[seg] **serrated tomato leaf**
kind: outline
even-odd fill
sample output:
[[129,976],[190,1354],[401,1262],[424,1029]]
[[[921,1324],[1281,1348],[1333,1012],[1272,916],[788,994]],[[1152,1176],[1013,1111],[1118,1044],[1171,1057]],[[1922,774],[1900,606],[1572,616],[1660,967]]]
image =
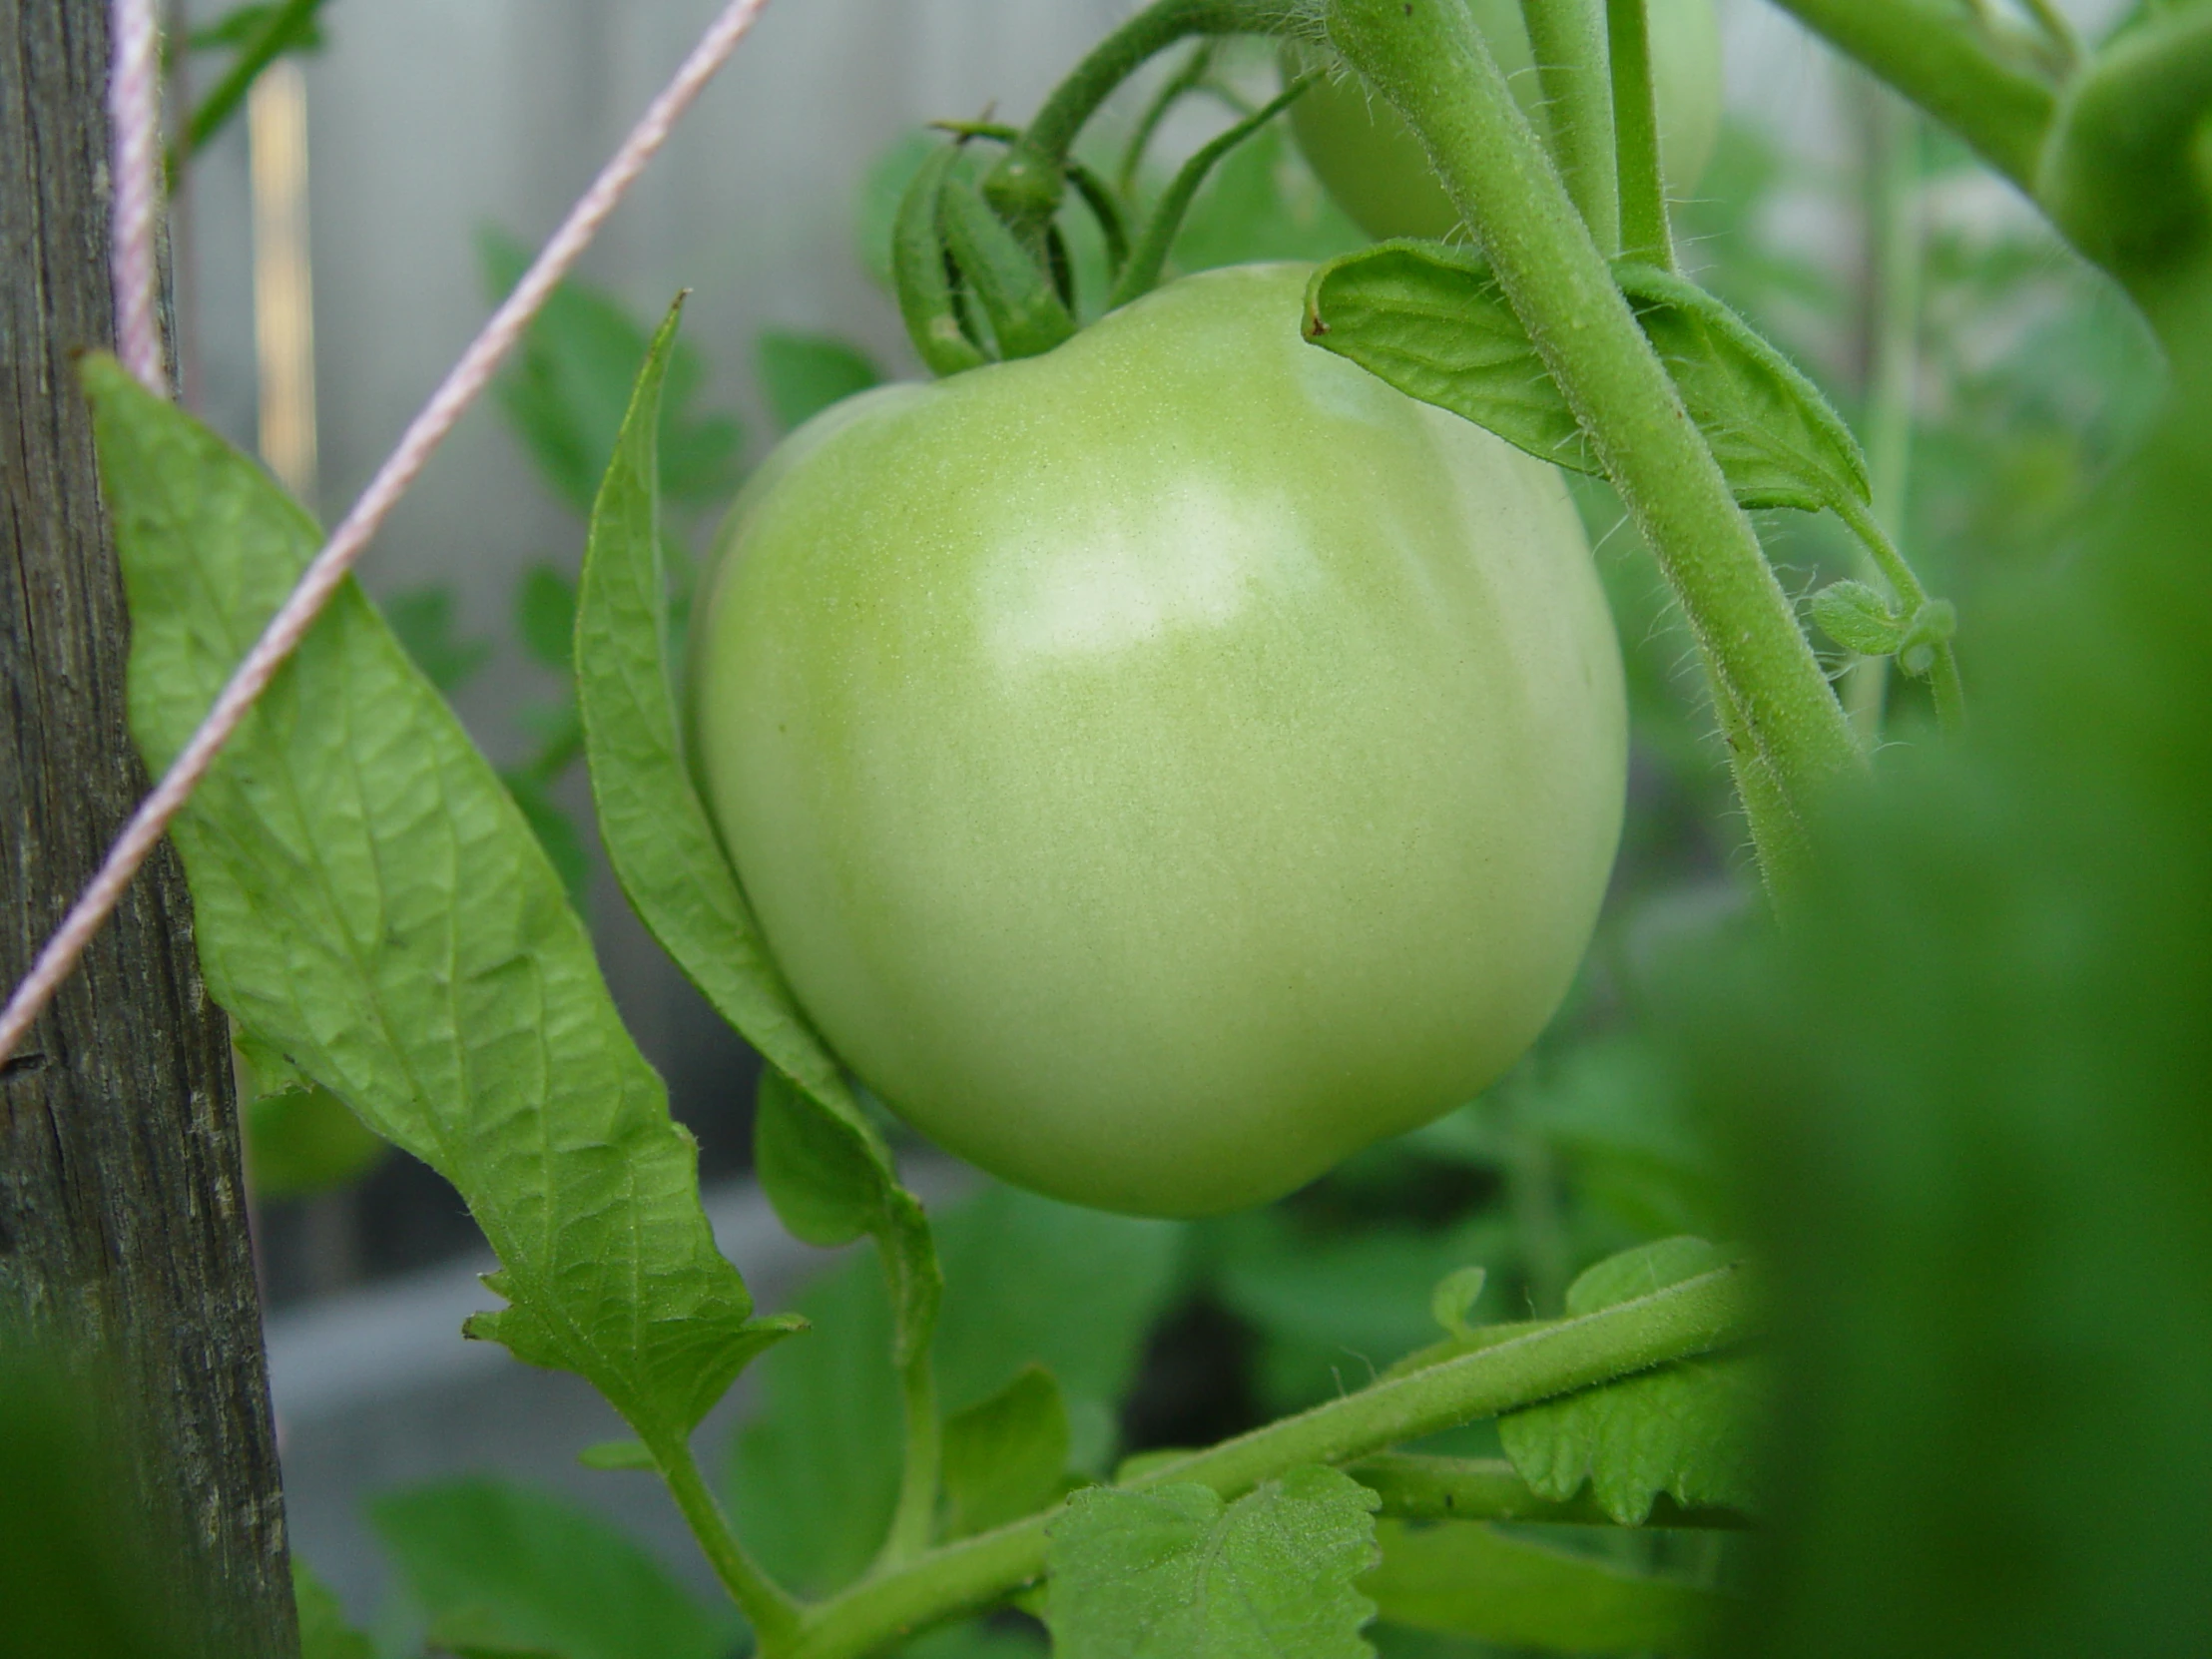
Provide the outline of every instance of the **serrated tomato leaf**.
[[1354,1582],[1376,1562],[1375,1495],[1340,1471],[1316,1465],[1292,1470],[1229,1503],[1204,1484],[1177,1483],[1137,1490],[1098,1486],[1077,1491],[1049,1528],[1050,1623],[1057,1659],[1372,1659],[1373,1648],[1360,1633],[1375,1611]]
[[[1306,332],[1313,342],[1357,362],[1401,391],[1454,413],[1563,468],[1597,476],[1603,470],[1579,423],[1484,260],[1471,249],[1438,243],[1398,240],[1333,261],[1315,273],[1308,290]],[[1847,426],[1809,379],[1720,300],[1683,278],[1634,263],[1620,262],[1614,276],[1742,505],[1816,511],[1868,493],[1866,461]]]
[[[717,1253],[698,1192],[696,1146],[668,1115],[665,1089],[622,1027],[581,924],[515,802],[357,588],[347,582],[243,724],[174,829],[195,896],[199,949],[212,991],[242,1024],[384,1136],[441,1172],[464,1196],[502,1266],[488,1282],[511,1306],[470,1323],[530,1363],[584,1375],[648,1440],[686,1434],[753,1355],[788,1332],[787,1322],[757,1322],[740,1275]],[[255,464],[174,406],[145,392],[111,357],[90,357],[83,369],[133,617],[129,702],[134,735],[155,772],[168,766],[321,542],[316,526]]]
[[840,1067],[805,1018],[775,962],[686,765],[677,700],[656,476],[660,398],[677,339],[681,300],[653,338],[593,510],[576,617],[577,689],[601,836],[618,877],[640,918],[700,991],[794,1088],[770,1092],[759,1127],[761,1179],[779,1214],[797,1236],[819,1244],[844,1243],[866,1231],[893,1242],[885,1258],[897,1275],[902,1354],[925,1342],[941,1285],[919,1205],[899,1187],[888,1149],[855,1101]]
[[[1517,1472],[1542,1496],[1564,1502],[1588,1482],[1601,1506],[1621,1525],[1641,1525],[1662,1491],[1684,1505],[1753,1510],[1757,1504],[1755,1448],[1768,1386],[1766,1365],[1756,1354],[1725,1353],[1677,1363],[1504,1415],[1498,1422],[1503,1445]],[[1590,1267],[1568,1290],[1567,1313],[1577,1317],[1635,1299],[1729,1264],[1731,1255],[1701,1240],[1680,1237],[1640,1247]]]
[[1659,1654],[1682,1657],[1710,1652],[1724,1601],[1717,1593],[1677,1581],[1648,1577],[1499,1531],[1486,1524],[1450,1521],[1427,1526],[1386,1519],[1377,1526],[1382,1561],[1358,1586],[1376,1602],[1382,1622],[1511,1647],[1596,1655]]

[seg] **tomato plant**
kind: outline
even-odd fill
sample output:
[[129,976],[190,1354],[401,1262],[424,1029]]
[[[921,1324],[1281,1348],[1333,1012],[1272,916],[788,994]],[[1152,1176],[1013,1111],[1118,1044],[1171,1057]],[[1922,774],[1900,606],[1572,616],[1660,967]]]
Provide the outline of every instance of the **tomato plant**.
[[[545,651],[569,676],[605,855],[645,927],[765,1062],[754,1125],[758,1183],[795,1238],[857,1252],[784,1314],[762,1317],[705,1215],[694,1145],[622,1022],[527,802],[475,749],[365,594],[341,583],[174,824],[209,986],[270,1078],[401,1146],[460,1190],[500,1263],[469,1334],[590,1382],[635,1436],[584,1450],[590,1468],[658,1473],[765,1659],[1034,1652],[1041,1620],[1059,1659],[1370,1659],[1380,1651],[1975,1655],[2202,1650],[2212,1482],[2206,872],[2212,284],[2212,6],[2166,0],[2089,45],[2053,1],[1783,0],[2043,211],[2050,236],[2014,268],[2081,254],[2166,347],[2170,410],[2072,528],[1973,578],[1965,621],[1905,557],[1926,354],[1911,231],[1936,199],[1911,146],[1881,152],[1857,405],[1875,453],[1724,278],[1680,269],[1666,181],[1668,18],[1645,0],[1524,0],[1518,13],[1450,0],[1154,0],[1099,42],[1024,125],[948,121],[897,202],[888,270],[931,384],[861,391],[796,432],[741,494],[688,641],[664,491],[686,431],[678,326],[594,328],[645,363],[587,422],[537,422],[568,458],[610,444],[578,584],[548,598]],[[254,463],[98,353],[82,369],[132,613],[131,729],[164,770],[316,554],[320,533]],[[475,1481],[379,1505],[440,1652],[726,1653],[737,1636],[599,1522]],[[1180,232],[1215,166],[1291,110],[1353,97],[1401,120],[1467,239],[1391,239],[1327,262],[1173,276]],[[1497,1087],[1577,971],[1623,817],[1623,676],[1570,492],[1653,558],[1637,628],[1640,717],[1671,650],[1741,815],[1702,814],[1692,882],[1600,923],[1584,998]],[[1146,1397],[1142,1353],[1171,1297],[1239,1363],[1233,1416]],[[933,1216],[870,1096],[993,1171],[1116,1216],[997,1186]],[[754,1359],[762,1402],[718,1484],[694,1439]],[[1203,94],[1235,112],[1170,175],[1144,165],[1170,110]],[[1153,60],[1182,50],[1103,178],[1091,125]],[[1298,51],[1277,97],[1220,73],[1227,35]],[[1929,288],[2017,320],[2017,292],[1956,252]],[[310,1589],[314,1659],[363,1649]],[[2038,419],[2063,427],[2082,368],[2055,364]],[[1805,581],[1787,513],[1833,518]],[[97,1489],[34,1455],[25,1490]],[[72,1597],[37,1585],[37,1617],[67,1631]],[[0,1481],[0,1521],[29,1536],[38,1518]],[[1205,1391],[1163,1361],[1152,1393]],[[831,396],[871,377],[839,351]]]
[[732,516],[695,653],[694,721],[706,790],[773,952],[828,1042],[875,1092],[935,1139],[1004,1178],[1076,1202],[1153,1215],[1207,1214],[1280,1196],[1374,1140],[1414,1127],[1478,1092],[1526,1049],[1563,995],[1593,924],[1618,834],[1626,758],[1619,655],[1579,522],[1555,470],[1305,345],[1297,321],[1308,271],[1277,266],[1184,277],[1044,356],[846,403],[791,438]]
[[[1444,238],[1457,231],[1465,220],[1432,170],[1418,138],[1394,109],[1354,77],[1338,75],[1319,81],[1293,109],[1291,119],[1299,144],[1332,195],[1372,237]],[[1720,40],[1711,0],[1654,0],[1650,8],[1651,49],[1665,189],[1673,200],[1691,196],[1704,174],[1719,140],[1722,110]],[[1547,120],[1542,84],[1518,0],[1475,0],[1470,8],[1524,115],[1539,125]],[[1308,59],[1294,52],[1285,61],[1303,67]]]

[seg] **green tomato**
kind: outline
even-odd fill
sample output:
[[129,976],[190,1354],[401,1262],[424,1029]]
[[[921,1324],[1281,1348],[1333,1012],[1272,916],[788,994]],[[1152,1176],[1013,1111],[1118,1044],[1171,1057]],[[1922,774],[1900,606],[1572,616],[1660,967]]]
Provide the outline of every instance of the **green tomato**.
[[[1316,84],[1292,107],[1292,122],[1301,147],[1331,195],[1368,234],[1379,239],[1400,237],[1445,238],[1464,222],[1432,172],[1420,142],[1393,108],[1372,94],[1357,77],[1345,74]],[[1717,147],[1722,113],[1721,41],[1711,0],[1649,0],[1653,69],[1660,122],[1662,167],[1669,196],[1679,200],[1694,191]],[[1538,76],[1517,0],[1469,0],[1470,10],[1523,109],[1541,132],[1545,119]]]
[[1625,782],[1625,705],[1619,652],[1580,524],[1557,471],[1301,340],[1304,267],[1275,265],[1193,276],[1113,314],[1048,355],[852,398],[790,438],[733,508],[695,642],[690,709],[702,782],[735,866],[796,996],[844,1063],[915,1127],[999,1177],[1064,1200],[1141,1215],[1196,1216],[1272,1200],[1373,1141],[1419,1125],[1477,1093],[1521,1054],[1557,1007],[1589,938],[1618,838]]

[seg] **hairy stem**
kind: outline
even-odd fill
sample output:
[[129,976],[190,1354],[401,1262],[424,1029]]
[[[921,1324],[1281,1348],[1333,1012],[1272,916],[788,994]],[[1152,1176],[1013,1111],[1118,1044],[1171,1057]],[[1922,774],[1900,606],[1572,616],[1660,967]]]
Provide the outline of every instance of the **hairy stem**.
[[652,1447],[664,1480],[719,1579],[751,1625],[762,1650],[771,1651],[793,1639],[801,1627],[801,1605],[764,1572],[737,1537],[720,1502],[704,1480],[688,1442],[680,1440]]
[[[1407,1519],[1509,1521],[1605,1526],[1617,1523],[1588,1492],[1563,1501],[1541,1497],[1505,1460],[1444,1457],[1389,1451],[1349,1464],[1345,1471],[1380,1495],[1382,1515]],[[1748,1518],[1732,1510],[1681,1507],[1662,1495],[1645,1525],[1662,1528],[1743,1529]]]
[[[1741,1270],[1723,1269],[1594,1314],[1544,1327],[1499,1345],[1390,1380],[1154,1469],[1128,1483],[1133,1489],[1194,1480],[1231,1497],[1298,1466],[1353,1461],[1457,1424],[1740,1342],[1751,1332],[1751,1301]],[[780,1659],[851,1659],[947,1618],[989,1607],[1044,1573],[1051,1511],[932,1551],[900,1569],[874,1576],[810,1610],[795,1641],[762,1649]]]
[[1608,45],[1612,82],[1622,249],[1624,257],[1670,272],[1676,268],[1666,200],[1646,0],[1607,0]]
[[1462,6],[1443,0],[1335,0],[1328,12],[1332,37],[1341,52],[1420,133],[1437,173],[1476,233],[1499,281],[1680,600],[1706,663],[1764,873],[1779,904],[1807,855],[1803,820],[1811,795],[1861,762],[1847,721],[1746,516],[1553,171]]
[[1776,0],[1777,4],[1950,128],[1998,172],[2033,195],[2041,148],[2056,114],[2057,95],[2050,82],[2000,57],[1972,20],[1938,8],[1930,0]]
[[1621,227],[1615,140],[1615,119],[1607,61],[1606,0],[1522,0],[1522,9],[1552,134],[1554,159],[1569,196],[1599,249],[1609,256],[1620,250]]

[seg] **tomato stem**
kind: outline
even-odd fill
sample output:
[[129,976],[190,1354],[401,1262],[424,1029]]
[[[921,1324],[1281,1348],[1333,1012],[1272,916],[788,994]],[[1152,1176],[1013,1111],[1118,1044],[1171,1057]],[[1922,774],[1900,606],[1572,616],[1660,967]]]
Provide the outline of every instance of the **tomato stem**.
[[725,1509],[705,1481],[687,1440],[678,1439],[651,1447],[664,1480],[718,1578],[753,1627],[761,1650],[769,1653],[795,1638],[802,1625],[802,1606],[756,1563],[734,1532]]
[[1769,888],[1781,904],[1808,855],[1803,819],[1815,791],[1861,764],[1849,725],[1745,514],[1526,121],[1464,8],[1389,0],[1332,0],[1328,28],[1337,47],[1419,133],[1442,182],[1477,234],[1498,280],[1680,600],[1713,682],[1715,703]]
[[[1459,1424],[1657,1366],[1738,1344],[1751,1332],[1752,1302],[1741,1270],[1727,1267],[1590,1315],[1542,1327],[1523,1336],[1382,1382],[1161,1466],[1125,1484],[1134,1489],[1184,1482],[1201,1483],[1230,1498],[1291,1469],[1314,1463],[1347,1463]],[[808,1610],[796,1639],[761,1644],[770,1659],[852,1659],[937,1622],[995,1605],[1044,1573],[1054,1510],[931,1551],[901,1568],[878,1574]]]
[[1612,80],[1622,249],[1623,256],[1672,273],[1676,268],[1666,199],[1646,0],[1607,0],[1608,46]]
[[1551,154],[1563,184],[1597,247],[1609,257],[1619,252],[1621,232],[1614,111],[1607,67],[1605,0],[1522,0],[1522,9],[1552,137]]
[[[920,1556],[928,1548],[934,1530],[942,1470],[942,1430],[933,1361],[933,1342],[926,1337],[904,1345],[911,1351],[897,1363],[903,1413],[903,1456],[899,1492],[891,1523],[873,1570],[878,1573],[892,1570]],[[894,1300],[897,1296],[896,1247],[889,1239],[879,1240],[887,1285]]]

